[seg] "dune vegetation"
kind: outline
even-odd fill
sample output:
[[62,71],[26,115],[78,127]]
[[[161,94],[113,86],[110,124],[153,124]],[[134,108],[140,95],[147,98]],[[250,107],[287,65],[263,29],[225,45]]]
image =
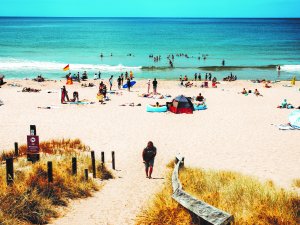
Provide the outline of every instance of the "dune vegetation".
[[300,179],[294,179],[293,182],[293,186],[297,188],[300,188]]
[[[241,225],[268,224],[281,225],[300,224],[300,196],[296,193],[275,187],[272,181],[262,183],[255,178],[243,175],[235,172],[207,170],[191,168],[182,168],[179,174],[181,182],[185,191],[205,202],[229,213],[234,216],[234,221],[232,224]],[[137,217],[136,224],[192,224],[195,218],[183,207],[171,198],[172,193],[171,178],[172,170],[167,173],[167,181],[161,191],[155,195],[145,210]]]
[[[14,159],[14,182],[10,185],[6,185],[6,179],[5,162],[0,165],[0,224],[42,224],[50,222],[51,219],[59,216],[57,209],[58,206],[67,206],[70,199],[83,198],[91,196],[94,191],[100,190],[103,185],[99,179],[109,179],[114,177],[104,164],[96,160],[97,170],[97,179],[90,179],[86,180],[84,176],[84,169],[88,169],[91,173],[91,160],[89,152],[89,147],[82,144],[80,140],[68,140],[63,139],[61,140],[53,140],[40,143],[41,153],[41,160],[33,164],[27,161],[26,155],[26,146],[24,145],[19,147],[20,156]],[[47,161],[52,161],[53,165],[53,182],[48,183],[47,165]],[[77,157],[77,176],[72,175],[72,157]],[[1,155],[1,160],[13,156],[14,151],[7,151]]]

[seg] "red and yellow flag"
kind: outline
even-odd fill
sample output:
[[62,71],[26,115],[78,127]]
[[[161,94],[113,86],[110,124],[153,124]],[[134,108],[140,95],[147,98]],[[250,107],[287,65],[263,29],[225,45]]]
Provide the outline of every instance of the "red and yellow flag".
[[66,71],[70,69],[69,66],[69,64],[62,69],[65,71]]

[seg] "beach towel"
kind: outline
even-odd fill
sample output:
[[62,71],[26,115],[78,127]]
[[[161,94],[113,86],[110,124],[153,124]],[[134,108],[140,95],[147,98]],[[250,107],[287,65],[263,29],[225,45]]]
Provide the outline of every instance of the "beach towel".
[[43,107],[45,106],[39,107],[36,108],[40,109],[59,109],[60,107],[59,106],[51,105],[52,106],[47,106]]

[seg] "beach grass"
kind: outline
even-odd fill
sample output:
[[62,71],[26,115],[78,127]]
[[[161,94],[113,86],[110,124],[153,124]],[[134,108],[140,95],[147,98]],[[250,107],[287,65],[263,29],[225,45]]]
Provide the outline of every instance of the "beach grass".
[[[89,179],[86,181],[83,173],[84,169],[90,168],[91,160],[87,153],[88,147],[84,145],[78,140],[65,140],[52,140],[48,142],[43,142],[43,151],[40,161],[33,164],[27,161],[26,157],[20,157],[14,160],[15,175],[13,184],[9,186],[6,183],[6,173],[4,163],[0,167],[0,224],[44,224],[50,222],[52,218],[60,216],[57,210],[57,206],[67,206],[70,199],[85,198],[91,196],[94,191],[100,190],[103,185],[99,179]],[[108,179],[113,178],[111,172],[107,169],[105,165],[97,166],[97,177],[104,179]],[[49,184],[47,173],[47,161],[53,161],[53,182]],[[76,156],[77,160],[77,176],[73,176],[71,167],[72,163],[72,156]],[[96,166],[101,163],[96,159]],[[53,146],[57,146],[55,150],[51,149]],[[80,152],[78,146],[82,147]],[[64,153],[64,147],[66,150]]]
[[[299,224],[300,220],[300,196],[296,193],[275,187],[274,183],[270,181],[262,183],[255,178],[243,175],[239,173],[227,171],[219,171],[190,168],[184,168],[180,170],[180,177],[184,190],[199,199],[211,205],[227,212],[234,216],[234,221],[232,224],[240,225],[249,224],[272,224],[276,225]],[[136,224],[193,224],[193,216],[184,208],[171,198],[172,193],[171,178],[172,171],[169,171],[167,175],[167,181],[161,191],[153,197],[147,208],[137,217]]]
[[294,179],[293,182],[293,186],[299,188],[300,188],[300,179]]
[[[79,139],[53,139],[49,141],[44,141],[40,143],[39,142],[40,151],[41,153],[52,154],[72,154],[77,152],[77,151],[81,152],[90,150],[90,147],[82,143],[83,142]],[[9,158],[14,157],[15,151],[12,149],[8,150],[6,150],[1,152],[0,157],[0,162],[6,160],[4,159]],[[19,146],[19,157],[25,156],[26,154],[27,149],[27,145],[24,144]]]

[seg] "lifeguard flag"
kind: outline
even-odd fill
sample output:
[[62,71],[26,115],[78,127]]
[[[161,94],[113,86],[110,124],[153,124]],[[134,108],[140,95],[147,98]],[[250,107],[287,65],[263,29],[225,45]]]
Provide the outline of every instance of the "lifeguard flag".
[[69,64],[62,69],[65,71],[69,70],[69,69]]

